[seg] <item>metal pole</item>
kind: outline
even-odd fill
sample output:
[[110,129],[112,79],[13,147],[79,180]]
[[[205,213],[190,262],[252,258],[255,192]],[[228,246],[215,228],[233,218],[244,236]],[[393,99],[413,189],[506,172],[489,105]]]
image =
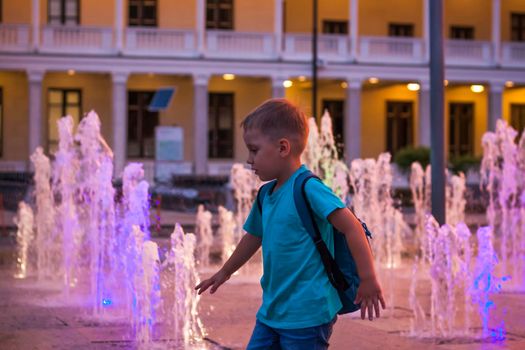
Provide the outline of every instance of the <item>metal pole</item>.
[[317,26],[318,18],[318,0],[313,0],[313,19],[312,42],[312,117],[317,118],[317,75],[318,45],[317,35],[318,29],[318,24]]
[[442,225],[446,223],[445,208],[445,155],[444,134],[445,130],[444,115],[444,67],[443,44],[443,4],[442,0],[430,0],[430,98],[431,122],[431,196],[432,214],[439,224]]

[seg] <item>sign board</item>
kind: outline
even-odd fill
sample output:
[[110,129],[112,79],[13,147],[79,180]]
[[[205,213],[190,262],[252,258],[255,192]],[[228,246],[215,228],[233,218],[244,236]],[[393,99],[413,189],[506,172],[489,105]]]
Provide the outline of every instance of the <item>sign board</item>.
[[165,87],[163,88],[159,88],[155,93],[148,107],[148,111],[154,112],[157,111],[162,111],[166,110],[170,103],[177,88],[173,87]]
[[184,157],[183,142],[183,130],[181,127],[169,126],[157,126],[155,130],[155,148],[156,161],[182,161]]

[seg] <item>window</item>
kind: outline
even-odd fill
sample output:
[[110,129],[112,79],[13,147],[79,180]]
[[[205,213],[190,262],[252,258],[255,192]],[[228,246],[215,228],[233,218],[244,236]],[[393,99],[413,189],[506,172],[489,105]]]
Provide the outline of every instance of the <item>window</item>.
[[463,155],[468,155],[473,154],[473,143],[474,131],[473,127],[474,111],[474,103],[450,103],[449,143],[449,153],[451,157],[455,157]]
[[525,104],[511,104],[511,123],[510,123],[513,128],[519,132],[518,136],[517,137],[518,141],[520,139],[525,127]]
[[0,23],[2,22],[3,18],[3,5],[2,0],[0,0]]
[[154,95],[154,91],[128,91],[128,123],[127,146],[127,156],[131,158],[153,158],[155,154],[155,127],[159,125],[159,112],[148,111],[148,107]]
[[[0,88],[0,157],[4,156],[3,155],[3,111],[3,91],[1,87]],[[0,4],[1,6],[1,2]]]
[[323,114],[326,109],[328,111],[332,119],[332,124],[334,139],[338,153],[340,159],[344,154],[344,116],[345,106],[343,100],[323,100],[322,102]]
[[206,29],[223,29],[232,30],[234,29],[233,22],[233,0],[207,0],[206,17]]
[[342,21],[324,20],[323,23],[323,33],[326,34],[348,34],[348,22],[346,21]]
[[48,92],[48,151],[51,153],[55,152],[58,148],[58,144],[59,138],[57,122],[62,116],[70,115],[73,119],[74,125],[78,125],[79,121],[82,116],[82,97],[81,90],[77,89],[68,89],[50,88]]
[[142,26],[157,27],[157,0],[129,0],[129,7],[128,20],[129,26]]
[[52,25],[78,25],[80,22],[80,7],[79,0],[48,0],[48,23]]
[[390,23],[389,26],[389,36],[400,37],[413,37],[414,35],[414,25],[412,24],[408,24]]
[[409,102],[387,101],[387,150],[393,155],[399,150],[408,146],[412,146],[413,140],[413,102]]
[[450,29],[450,39],[463,40],[474,40],[474,27],[466,26],[451,26]]
[[233,144],[234,112],[234,93],[209,93],[209,129],[208,133],[209,145],[209,151],[208,153],[210,158],[233,158]]
[[521,42],[525,41],[525,14],[521,13],[511,13],[511,41],[521,41]]

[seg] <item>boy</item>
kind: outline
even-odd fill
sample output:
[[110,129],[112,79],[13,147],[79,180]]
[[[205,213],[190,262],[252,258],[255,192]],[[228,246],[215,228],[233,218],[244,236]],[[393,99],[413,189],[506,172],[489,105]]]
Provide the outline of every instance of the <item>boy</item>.
[[[300,162],[301,154],[305,148],[308,135],[308,123],[303,113],[285,99],[272,99],[265,102],[249,114],[242,123],[244,140],[249,152],[247,163],[262,181],[277,180],[274,188],[269,190],[262,203],[262,215],[255,203],[243,227],[246,233],[229,259],[215,275],[196,286],[200,294],[210,287],[212,294],[262,246],[263,274],[260,282],[263,290],[262,304],[257,314],[256,324],[248,346],[248,350],[263,349],[326,349],[338,311],[342,306],[336,290],[329,281],[320,257],[311,237],[303,226],[293,201],[293,186],[295,178],[307,168]],[[360,280],[356,303],[361,303],[361,316],[363,320],[367,312],[369,319],[373,320],[373,310],[379,318],[379,303],[385,309],[385,304],[379,284],[375,276],[372,256],[361,225],[355,217],[328,187],[316,180],[306,182],[306,195],[311,205],[323,239],[333,255],[333,236],[330,223],[345,234],[350,249],[356,263]]]

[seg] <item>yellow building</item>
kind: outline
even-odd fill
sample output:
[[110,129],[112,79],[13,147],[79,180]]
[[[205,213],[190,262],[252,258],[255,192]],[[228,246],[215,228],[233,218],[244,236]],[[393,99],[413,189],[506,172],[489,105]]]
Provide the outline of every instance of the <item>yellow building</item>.
[[[87,111],[95,110],[101,118],[103,135],[114,150],[117,177],[127,161],[142,161],[151,175],[155,156],[155,128],[159,126],[180,126],[183,132],[182,154],[174,169],[175,173],[222,174],[228,172],[232,163],[245,161],[247,155],[238,124],[251,109],[270,97],[285,97],[302,106],[307,114],[312,115],[311,46],[312,0],[0,0],[0,171],[26,171],[29,156],[39,144],[52,153],[57,143],[56,119],[68,113],[78,122]],[[406,146],[430,145],[429,40],[429,0],[330,0],[319,2],[319,85],[316,117],[328,108],[334,118],[335,132],[345,145],[343,150],[347,160],[359,157],[375,157],[383,151],[395,152]],[[521,130],[525,125],[525,0],[444,0],[446,145],[449,155],[481,155],[481,137],[501,117]],[[148,110],[153,93],[161,87],[173,87],[176,93],[167,108],[157,111]]]

